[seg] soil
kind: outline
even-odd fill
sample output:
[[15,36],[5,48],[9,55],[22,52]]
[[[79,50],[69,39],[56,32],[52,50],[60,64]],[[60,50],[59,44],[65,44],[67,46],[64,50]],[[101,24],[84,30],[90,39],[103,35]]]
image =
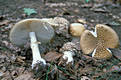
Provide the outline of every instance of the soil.
[[[71,41],[73,37],[71,35],[68,37],[65,36],[60,34],[56,34],[53,43],[48,44],[46,45],[42,45],[40,48],[43,58],[49,52],[53,51],[57,52],[56,57],[58,53],[59,55],[59,56],[57,60],[53,61],[48,61],[48,66],[44,66],[40,65],[35,69],[31,70],[32,56],[30,47],[27,46],[22,48],[16,46],[11,43],[9,39],[9,33],[13,25],[17,22],[24,19],[31,18],[47,18],[62,17],[67,19],[70,23],[75,22],[77,22],[77,19],[82,19],[86,20],[86,28],[90,30],[94,29],[95,24],[104,24],[108,25],[114,29],[118,35],[121,43],[121,5],[117,3],[113,3],[111,0],[107,1],[103,0],[89,0],[89,2],[86,2],[86,0],[0,0],[0,80],[121,80],[121,75],[120,77],[121,69],[121,59],[120,59],[115,56],[108,60],[97,60],[89,56],[82,54],[81,50],[78,51],[74,58],[75,61],[73,65],[65,65],[63,61],[61,62],[62,58],[60,56],[59,49],[67,42]],[[26,15],[24,12],[24,8],[31,8],[38,12],[36,14]],[[121,47],[119,44],[119,48],[116,49],[120,55],[117,56],[121,56]],[[115,55],[115,50],[114,53]]]

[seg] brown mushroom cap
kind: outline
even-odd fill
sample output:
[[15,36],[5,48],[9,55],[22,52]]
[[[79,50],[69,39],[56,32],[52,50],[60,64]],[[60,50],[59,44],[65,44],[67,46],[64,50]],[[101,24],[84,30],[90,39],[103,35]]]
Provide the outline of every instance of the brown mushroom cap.
[[39,19],[38,19],[32,18],[34,19],[27,19],[20,21],[14,25],[11,31],[10,32],[10,41],[14,44],[20,46],[22,46],[26,44],[29,38],[29,32],[35,32],[38,42],[39,41],[42,43],[47,43],[48,42],[53,38],[54,34],[54,30],[51,26],[51,25],[46,22],[44,22]]
[[54,29],[57,34],[60,34],[67,37],[70,35],[68,34],[69,24],[70,24],[68,20],[62,17],[55,17],[53,18],[44,18],[40,20],[42,20],[49,23]]
[[69,21],[64,18],[60,17],[55,17],[53,20],[55,24],[64,25],[69,25]]
[[77,23],[73,23],[71,24],[70,25],[70,31],[71,35],[77,37],[82,36],[80,35],[84,32],[85,28],[83,24]]
[[69,25],[69,21],[64,18],[60,17],[57,17],[53,18],[44,18],[40,19],[42,20],[49,23],[52,27],[57,28],[63,25],[63,26],[68,25]]
[[83,52],[85,53],[83,54],[89,54],[93,52],[92,56],[99,59],[103,59],[110,58],[112,55],[109,49],[107,48],[116,48],[114,47],[118,46],[119,42],[119,40],[118,36],[114,30],[108,26],[102,24],[98,24],[97,26],[96,24],[96,31],[97,37],[96,37],[88,30],[84,31],[81,37],[80,42],[81,47]]
[[109,50],[108,48],[105,48],[101,46],[98,46],[98,47],[94,49],[97,51],[93,52],[95,54],[92,54],[92,57],[94,57],[98,59],[109,59],[112,55],[112,54]]
[[89,30],[85,30],[81,36],[80,42],[81,48],[85,55],[86,54],[90,54],[94,49],[95,47],[96,49],[96,39]]
[[104,47],[111,48],[116,48],[119,44],[119,38],[115,31],[110,27],[106,25],[101,24],[97,24],[96,27],[98,39],[103,41],[105,43],[102,43],[106,46]]

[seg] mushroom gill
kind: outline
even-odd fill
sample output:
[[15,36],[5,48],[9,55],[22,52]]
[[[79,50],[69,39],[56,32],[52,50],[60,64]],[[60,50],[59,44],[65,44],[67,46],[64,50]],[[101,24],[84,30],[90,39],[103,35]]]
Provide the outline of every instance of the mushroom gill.
[[88,30],[84,31],[81,37],[80,42],[81,47],[84,54],[88,54],[92,53],[92,57],[94,57],[98,59],[106,59],[111,57],[112,55],[111,50],[110,52],[109,48],[113,48],[117,47],[119,43],[119,39],[117,34],[116,33],[113,29],[106,25],[101,24],[97,24],[95,28],[95,32],[90,31]]

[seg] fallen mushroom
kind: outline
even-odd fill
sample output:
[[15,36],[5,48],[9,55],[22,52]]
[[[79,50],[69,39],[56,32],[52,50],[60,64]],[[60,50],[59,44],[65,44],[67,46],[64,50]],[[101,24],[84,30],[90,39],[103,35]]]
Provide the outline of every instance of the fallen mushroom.
[[73,64],[74,60],[73,59],[74,54],[75,56],[76,46],[75,44],[71,42],[67,42],[67,44],[66,42],[60,50],[60,52],[64,53],[63,58],[65,60],[67,60],[66,64],[71,63]]
[[55,28],[61,25],[69,25],[68,19],[67,21],[65,18],[60,17],[56,17],[54,18],[44,18],[40,19],[42,20],[49,23],[51,25]]
[[94,57],[98,59],[107,59],[111,57],[112,56],[112,52],[108,49],[110,48],[114,48],[117,47],[119,43],[119,39],[117,34],[116,33],[113,29],[106,25],[101,24],[97,24],[95,28],[95,32],[87,30],[84,31],[81,37],[80,42],[81,48],[84,54],[88,54],[92,53],[92,57]]
[[42,21],[43,20],[32,18],[34,19],[26,19],[19,22],[14,25],[10,32],[10,41],[14,44],[18,46],[22,46],[26,44],[29,38],[31,42],[32,56],[33,54],[32,68],[34,68],[36,64],[40,62],[44,64],[45,65],[46,65],[46,61],[42,58],[41,57],[38,45],[38,41],[40,43],[47,43],[53,38],[54,34],[54,30],[51,26],[51,25],[47,23]]
[[71,35],[77,37],[81,36],[81,35],[85,30],[85,28],[83,24],[77,23],[73,23],[71,24],[70,25],[70,31]]
[[60,17],[56,17],[54,18],[44,18],[40,20],[42,20],[49,23],[52,27],[53,25],[53,29],[54,28],[56,33],[59,34],[61,34],[65,36],[68,36],[68,31],[69,25],[69,21],[64,18]]

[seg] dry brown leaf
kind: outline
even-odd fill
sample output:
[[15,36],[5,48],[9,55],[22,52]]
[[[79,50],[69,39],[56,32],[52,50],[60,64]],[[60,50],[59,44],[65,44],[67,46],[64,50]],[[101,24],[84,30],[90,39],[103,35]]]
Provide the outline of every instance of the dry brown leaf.
[[7,24],[11,21],[5,20],[1,22],[0,21],[0,26],[7,25],[9,25]]
[[12,78],[9,71],[7,71],[4,73],[5,74],[1,76],[4,77],[0,80],[12,80]]
[[111,49],[111,50],[113,54],[117,59],[121,60],[121,50],[115,49]]
[[109,12],[107,10],[100,8],[94,8],[96,9],[92,8],[91,10],[96,12],[100,12],[104,13]]
[[50,51],[52,52],[48,52],[45,56],[45,60],[49,62],[54,61],[62,56],[63,55],[54,51]]
[[15,70],[14,69],[11,73],[11,75],[14,79],[18,74],[19,73]]
[[22,67],[18,69],[18,71],[19,75],[23,74],[25,70],[25,67]]
[[27,58],[20,56],[19,55],[16,59],[17,62],[24,63],[24,60]]
[[77,19],[77,22],[84,24],[86,24],[87,23],[85,19]]
[[121,70],[121,66],[115,65],[116,66],[112,66],[111,71],[120,72]]
[[32,73],[26,73],[28,74],[23,74],[14,79],[15,80],[34,80],[32,77]]
[[80,6],[83,8],[90,8],[94,6],[91,4],[84,4]]

